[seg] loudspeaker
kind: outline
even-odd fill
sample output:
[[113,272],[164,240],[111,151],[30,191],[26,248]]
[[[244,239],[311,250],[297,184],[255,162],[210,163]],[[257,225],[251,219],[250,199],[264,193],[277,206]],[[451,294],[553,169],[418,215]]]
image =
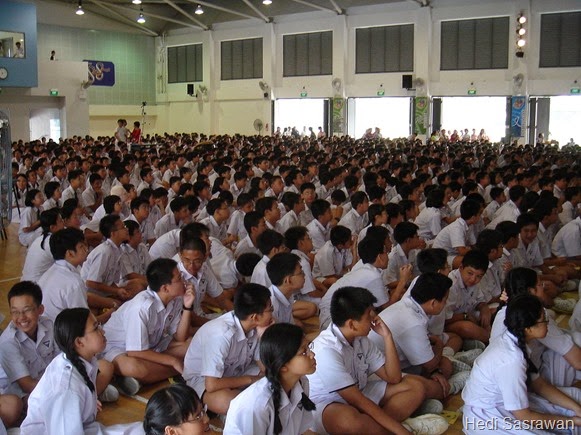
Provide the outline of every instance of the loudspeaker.
[[190,83],[191,84],[187,84],[187,94],[191,96],[195,95],[194,94],[194,84]]
[[407,89],[412,89],[413,87],[413,80],[412,75],[404,74],[406,75],[402,75],[402,88]]

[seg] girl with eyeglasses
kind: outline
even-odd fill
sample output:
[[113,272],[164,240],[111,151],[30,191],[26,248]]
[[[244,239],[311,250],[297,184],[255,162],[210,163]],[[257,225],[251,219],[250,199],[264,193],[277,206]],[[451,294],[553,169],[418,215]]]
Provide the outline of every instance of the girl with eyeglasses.
[[304,375],[315,373],[316,365],[314,356],[309,347],[308,342],[301,328],[287,323],[279,323],[269,327],[262,336],[260,346],[260,359],[265,368],[265,377],[249,387],[236,397],[230,404],[225,424],[224,435],[237,434],[280,434],[291,435],[302,434],[314,426],[312,411],[316,408],[308,396],[308,385]]
[[492,341],[488,348],[477,358],[462,394],[464,402],[463,415],[464,434],[525,434],[552,433],[554,429],[559,429],[558,433],[568,433],[579,434],[581,427],[581,395],[578,388],[556,388],[539,375],[539,369],[531,359],[530,348],[531,344],[547,335],[547,318],[541,301],[535,295],[523,294],[509,299],[504,322],[507,330]]

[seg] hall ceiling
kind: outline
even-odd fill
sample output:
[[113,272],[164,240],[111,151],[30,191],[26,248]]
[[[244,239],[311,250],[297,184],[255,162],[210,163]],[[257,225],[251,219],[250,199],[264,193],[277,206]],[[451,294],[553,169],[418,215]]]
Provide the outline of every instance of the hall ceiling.
[[[133,30],[141,28],[143,32],[152,35],[159,35],[172,30],[183,28],[206,30],[213,28],[216,24],[239,20],[252,20],[257,23],[276,22],[278,17],[295,14],[316,12],[318,16],[344,14],[349,14],[350,9],[363,6],[378,5],[386,5],[396,3],[414,3],[419,6],[427,6],[430,0],[272,0],[272,4],[264,5],[262,0],[143,0],[140,5],[133,4],[131,0],[81,0],[83,8],[88,15],[92,15],[126,25],[131,26]],[[37,0],[36,3],[53,4],[69,8],[72,15],[77,8],[79,0]],[[136,20],[140,12],[141,7],[146,20],[145,24],[138,24]],[[205,13],[200,15],[194,14],[199,4]]]

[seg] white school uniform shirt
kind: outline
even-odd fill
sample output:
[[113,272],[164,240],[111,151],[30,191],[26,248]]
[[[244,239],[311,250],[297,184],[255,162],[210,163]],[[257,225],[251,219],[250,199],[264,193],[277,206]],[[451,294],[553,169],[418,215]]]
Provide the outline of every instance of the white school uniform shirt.
[[161,218],[163,215],[162,211],[160,209],[157,204],[150,208],[150,213],[147,219],[151,224],[154,228],[157,223]]
[[551,248],[554,255],[558,257],[566,257],[570,258],[578,256],[581,256],[581,217],[577,217],[577,218],[564,225],[558,232],[553,240]]
[[368,222],[367,217],[367,213],[360,215],[355,209],[351,209],[349,212],[342,217],[338,224],[346,227],[350,229],[352,234],[358,234],[366,226]]
[[156,240],[150,248],[149,253],[152,259],[153,260],[159,258],[171,258],[178,253],[179,249],[179,241],[181,229],[176,229],[170,231],[158,238]]
[[[226,418],[224,433],[230,435],[240,435],[255,434],[274,435],[274,407],[270,382],[265,377],[247,388],[231,401]],[[294,385],[288,396],[282,390],[278,414],[282,427],[281,435],[293,435],[305,433],[314,426],[313,412],[304,410],[301,402],[303,394],[308,395],[309,391],[307,378],[303,378]]]
[[305,204],[305,210],[302,211],[299,215],[299,222],[300,226],[305,226],[305,227],[311,222],[314,220],[314,217],[311,210]]
[[512,200],[508,200],[494,213],[492,221],[485,227],[488,229],[495,229],[499,222],[508,221],[516,222],[517,218],[521,213],[518,207]]
[[67,308],[78,308],[76,307],[88,308],[87,295],[87,287],[77,268],[65,260],[57,260],[42,276],[38,282],[43,292],[43,304],[45,308],[44,314],[54,322],[58,314],[63,310]]
[[526,248],[519,235],[519,242],[518,247],[511,251],[513,259],[513,267],[523,267],[534,268],[542,265],[544,261],[540,249],[538,239],[535,238]]
[[90,185],[81,193],[82,202],[85,206],[85,210],[92,215],[94,213],[93,212],[89,207],[95,204],[97,200],[97,194],[91,186]]
[[241,210],[235,210],[231,215],[227,231],[227,235],[228,234],[234,235],[238,237],[238,240],[242,240],[248,234],[244,226],[244,219],[245,213]]
[[[81,276],[86,281],[93,281],[103,283],[110,286],[117,283],[121,278],[121,265],[120,263],[121,251],[119,247],[109,239],[108,239],[93,250],[89,254],[81,270]],[[101,292],[89,288],[89,291],[102,296]]]
[[166,350],[178,328],[182,312],[183,300],[180,296],[172,300],[165,307],[157,292],[149,288],[139,293],[132,299],[123,303],[119,309],[115,311],[104,326],[107,342],[105,354],[109,353],[111,350],[118,349],[124,352],[133,351],[153,350],[157,352],[162,352]]
[[205,376],[220,378],[225,377],[237,377],[253,371],[259,372],[255,361],[258,360],[259,339],[255,329],[245,333],[239,320],[232,311],[225,314],[204,324],[193,337],[185,355],[183,376],[189,386],[195,389],[200,397],[205,390]]
[[458,255],[457,248],[462,246],[467,247],[468,245],[468,235],[469,227],[464,219],[460,217],[450,224],[441,230],[434,240],[433,248],[441,248],[446,250],[449,256],[452,255]]
[[466,199],[466,198],[467,197],[463,196],[462,197],[458,199],[452,204],[448,204],[451,210],[452,214],[456,217],[460,217],[461,213],[460,209],[462,204]]
[[66,189],[64,189],[62,193],[61,202],[64,204],[65,201],[72,198],[78,199],[79,201],[81,200],[81,196],[69,185]]
[[489,261],[488,268],[481,280],[477,285],[485,300],[487,302],[494,298],[499,297],[502,291],[501,266],[498,261],[492,262]]
[[332,193],[332,192],[336,189],[332,188],[327,189],[326,185],[322,185],[316,189],[317,197],[317,198],[327,200],[329,199]]
[[289,210],[277,223],[277,230],[283,234],[291,227],[299,226],[299,218],[293,210]]
[[292,303],[280,290],[276,285],[272,284],[269,288],[271,295],[271,301],[273,308],[273,317],[277,323],[294,323],[292,312]]
[[170,231],[175,229],[179,229],[179,226],[175,219],[174,213],[170,212],[159,219],[155,226],[155,237],[158,238]]
[[[28,398],[28,413],[21,427],[21,435],[62,434],[100,434],[102,427],[96,420],[97,408],[97,395],[95,391],[91,392],[82,376],[62,352],[55,357],[46,369],[44,375]],[[80,360],[85,366],[89,378],[95,385],[98,369],[97,358],[87,361],[81,358]]]
[[211,269],[221,287],[228,289],[236,287],[241,278],[236,267],[236,263],[233,252],[216,239],[211,237],[211,255],[208,261]]
[[242,254],[247,253],[253,253],[262,256],[262,254],[258,248],[254,245],[249,235],[248,235],[238,243],[235,250],[234,255],[237,260]]
[[537,235],[537,239],[539,244],[539,248],[543,259],[550,258],[551,256],[551,250],[552,238],[550,233],[548,229],[544,227],[543,223],[539,223]]
[[194,285],[195,292],[194,311],[198,316],[206,316],[202,309],[201,305],[206,293],[215,298],[219,296],[224,292],[208,263],[205,261],[196,275],[191,275],[185,268],[180,260],[176,260],[178,263],[178,269],[185,280]]
[[37,221],[40,215],[40,210],[33,207],[27,207],[22,211],[19,226],[18,237],[21,244],[26,247],[30,246],[35,239],[42,234],[42,228],[40,226],[33,231],[26,233],[22,230],[25,228],[30,227],[33,223]]
[[345,403],[337,391],[355,385],[360,390],[364,389],[368,382],[368,377],[382,367],[385,363],[385,357],[377,347],[366,337],[356,337],[352,345],[347,341],[337,326],[331,324],[327,329],[323,330],[313,342],[313,350],[317,359],[317,368],[314,374],[308,375],[310,391],[310,398],[316,405],[334,402]]
[[576,213],[575,207],[572,205],[571,201],[565,201],[562,205],[562,212],[558,214],[560,222],[563,226],[570,222],[571,220],[575,219]]
[[132,273],[136,273],[145,276],[148,265],[150,264],[152,260],[145,244],[140,242],[136,250],[127,243],[121,244],[121,254],[120,258],[121,266],[121,279],[125,280],[128,275]]
[[203,224],[209,228],[210,236],[215,238],[222,242],[227,238],[227,232],[228,228],[226,220],[219,225],[213,216],[209,216],[199,222]]
[[148,183],[142,180],[137,187],[137,192],[138,196],[142,194],[141,193],[143,190],[147,188],[151,188],[151,185]]
[[300,264],[304,274],[305,280],[303,287],[300,291],[300,295],[306,295],[316,290],[313,280],[312,270],[309,258],[306,254],[296,248],[290,252],[296,255],[300,258]]
[[[419,366],[431,360],[434,356],[433,350],[430,343],[428,325],[429,317],[418,303],[411,296],[402,299],[379,313],[379,317],[383,320],[391,331],[398,355],[401,369],[405,369],[414,366]],[[372,330],[369,334],[369,339],[381,350],[385,352],[384,338]]]
[[581,302],[578,301],[572,314],[569,321],[569,326],[570,330],[577,333],[581,333]]
[[434,207],[425,207],[419,214],[415,220],[415,224],[419,227],[418,231],[418,235],[424,240],[429,241],[434,239],[440,231],[442,226],[441,224],[442,218],[441,213],[439,209]]
[[385,282],[389,284],[393,282],[399,281],[400,273],[400,267],[405,265],[410,264],[410,260],[403,250],[399,244],[395,244],[397,245],[393,245],[392,249],[388,256],[389,260],[387,268],[385,274]]
[[145,241],[156,238],[155,234],[154,227],[148,219],[144,219],[143,222],[139,223],[135,216],[131,213],[124,221],[132,220],[138,224],[143,237],[141,238]]
[[448,276],[453,281],[446,304],[446,318],[449,319],[455,314],[462,313],[471,313],[475,312],[477,304],[484,302],[487,302],[477,285],[469,287],[466,287],[461,277],[459,268],[450,272]]
[[363,287],[370,291],[377,299],[375,306],[379,307],[385,304],[389,301],[389,295],[383,283],[380,269],[370,264],[360,263],[351,271],[334,283],[324,295],[319,305],[320,310],[319,321],[322,329],[326,328],[331,322],[331,316],[330,311],[333,294],[340,288],[348,286]]
[[272,285],[272,283],[269,278],[267,273],[266,266],[270,260],[268,256],[263,255],[261,260],[256,265],[253,271],[250,282],[262,285],[268,288]]
[[330,240],[330,223],[325,227],[316,219],[314,219],[306,226],[313,243],[313,250],[317,251],[322,248],[323,245]]
[[483,217],[487,218],[491,222],[496,212],[500,207],[500,206],[496,200],[492,200],[486,207],[483,212]]
[[313,267],[313,277],[325,277],[340,274],[343,269],[348,265],[352,263],[353,259],[351,251],[348,249],[339,249],[332,245],[332,243],[329,239],[316,254]]
[[[511,411],[529,408],[529,400],[527,388],[527,363],[521,349],[519,348],[517,338],[507,331],[497,340],[491,342],[482,355],[477,358],[462,393],[462,398],[464,402],[464,413],[465,433],[472,434],[480,433],[477,427],[472,427],[466,423],[477,420],[483,423],[496,418],[502,428],[505,417],[512,417]],[[530,377],[535,380],[539,375],[533,372]]]
[[51,234],[49,233],[45,239],[43,244],[44,248],[40,246],[44,240],[42,234],[34,240],[28,249],[22,271],[21,281],[28,281],[37,282],[45,271],[46,272],[54,262],[54,260],[50,248],[50,240]]
[[513,264],[512,263],[513,259],[511,251],[510,251],[503,247],[503,252],[501,258],[495,261],[497,265],[500,276],[501,283],[504,283],[506,276],[507,273],[504,268],[507,263]]
[[15,394],[22,398],[25,394],[17,383],[19,379],[29,376],[35,380],[39,380],[49,364],[60,352],[53,338],[53,322],[46,317],[40,316],[38,320],[38,325],[36,341],[20,330],[11,321],[0,337],[0,362],[6,378],[0,378],[0,384],[7,384],[7,388],[1,394]]

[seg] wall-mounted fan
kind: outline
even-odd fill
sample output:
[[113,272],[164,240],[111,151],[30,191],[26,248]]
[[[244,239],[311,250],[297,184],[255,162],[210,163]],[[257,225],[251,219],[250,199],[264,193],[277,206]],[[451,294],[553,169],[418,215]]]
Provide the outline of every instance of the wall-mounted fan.
[[255,119],[254,123],[253,121],[253,126],[256,131],[258,131],[259,135],[260,135],[264,126],[263,121],[260,119]]

